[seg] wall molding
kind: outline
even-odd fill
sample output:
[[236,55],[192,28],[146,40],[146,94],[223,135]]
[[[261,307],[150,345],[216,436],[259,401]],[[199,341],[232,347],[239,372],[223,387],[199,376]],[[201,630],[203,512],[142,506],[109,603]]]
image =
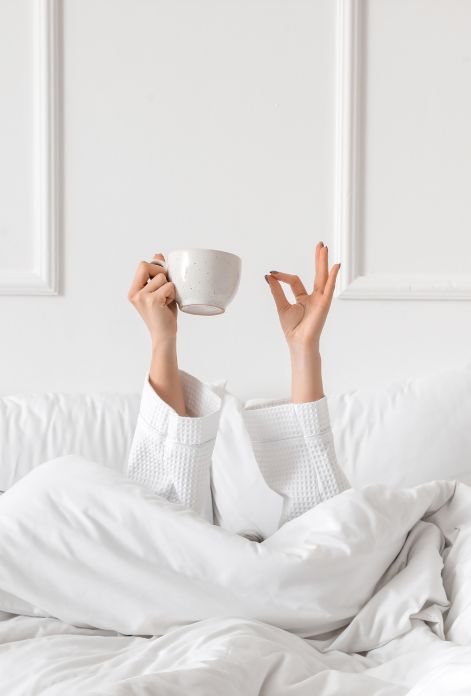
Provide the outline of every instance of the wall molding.
[[60,148],[59,91],[59,0],[33,0],[33,30],[34,42],[33,57],[34,120],[33,204],[34,226],[32,231],[34,254],[34,267],[31,271],[22,269],[0,270],[0,294],[19,295],[56,295],[59,291],[58,239],[59,235],[60,210],[59,153]]
[[387,273],[362,275],[360,258],[362,223],[362,204],[365,195],[363,161],[364,127],[364,78],[365,56],[364,52],[365,0],[336,0],[336,79],[334,191],[334,235],[335,257],[342,261],[342,271],[338,277],[336,295],[342,299],[379,300],[471,300],[471,274],[413,274]]

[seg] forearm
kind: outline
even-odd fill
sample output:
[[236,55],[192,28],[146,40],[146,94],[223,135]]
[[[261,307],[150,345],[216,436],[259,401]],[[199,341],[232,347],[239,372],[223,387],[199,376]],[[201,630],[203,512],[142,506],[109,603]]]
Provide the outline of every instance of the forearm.
[[290,346],[291,368],[291,401],[294,403],[305,403],[321,400],[324,396],[322,380],[321,363],[321,359],[318,347]]
[[179,375],[176,345],[176,338],[170,340],[157,342],[152,345],[152,352],[151,363],[149,373],[149,380],[151,385],[160,398],[176,411],[179,416],[186,416],[186,410],[183,389]]

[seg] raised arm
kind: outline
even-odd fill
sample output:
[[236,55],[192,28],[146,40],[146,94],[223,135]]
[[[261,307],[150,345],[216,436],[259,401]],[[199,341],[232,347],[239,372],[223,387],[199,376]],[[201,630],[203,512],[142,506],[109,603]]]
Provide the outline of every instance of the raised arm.
[[[308,293],[298,276],[272,270],[266,277],[274,297],[280,321],[289,349],[291,361],[291,401],[279,401],[263,403],[245,409],[244,418],[259,467],[269,487],[281,495],[284,501],[281,524],[303,513],[316,505],[348,488],[349,484],[337,463],[327,404],[323,389],[319,346],[321,333],[330,307],[340,264],[336,264],[328,273],[328,248],[319,242],[315,252],[315,280],[312,292]],[[296,301],[292,304],[286,298],[281,283],[289,283]]]
[[[151,362],[149,372],[149,382],[158,395],[181,416],[186,416],[186,411],[183,392],[178,367],[176,341],[177,331],[177,306],[175,300],[175,288],[173,283],[168,280],[162,267],[141,261],[138,267],[136,274],[128,294],[128,298],[143,319],[149,331],[151,340]],[[163,254],[154,254],[154,258],[164,260]]]
[[[291,361],[291,398],[293,403],[304,403],[320,400],[324,395],[321,369],[320,338],[331,304],[337,276],[340,268],[340,263],[334,265],[329,274],[328,261],[328,248],[320,241],[315,249],[315,276],[313,288],[309,294],[299,276],[273,270],[265,277],[270,286],[276,305],[281,325],[289,348]],[[295,301],[292,305],[286,297],[281,282],[290,285]]]
[[[178,368],[176,340],[177,328],[177,310],[174,285],[167,278],[162,268],[149,263],[141,262],[127,297],[143,319],[149,330],[151,341],[151,359],[149,371],[145,377],[139,414],[128,461],[128,476],[151,489],[171,502],[180,503],[212,522],[213,517],[210,484],[210,467],[221,407],[221,398],[206,385]],[[163,260],[162,253],[154,256]]]

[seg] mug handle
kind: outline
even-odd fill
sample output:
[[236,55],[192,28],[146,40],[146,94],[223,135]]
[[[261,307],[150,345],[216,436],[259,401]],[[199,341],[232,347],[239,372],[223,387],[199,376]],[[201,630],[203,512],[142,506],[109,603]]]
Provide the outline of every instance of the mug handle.
[[162,260],[156,259],[152,259],[149,263],[160,267],[163,268],[164,272],[167,273],[168,271],[168,267],[167,262]]

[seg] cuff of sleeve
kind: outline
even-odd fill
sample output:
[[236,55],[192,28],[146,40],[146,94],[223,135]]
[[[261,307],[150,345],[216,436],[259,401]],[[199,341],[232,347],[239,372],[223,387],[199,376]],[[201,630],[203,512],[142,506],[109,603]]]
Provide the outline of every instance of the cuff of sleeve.
[[149,381],[149,375],[146,375],[142,395],[139,416],[154,430],[183,444],[201,444],[216,437],[221,409],[222,399],[211,388],[183,370],[179,370],[188,416],[181,416],[158,395],[152,387]]
[[327,397],[323,398],[317,401],[299,404],[283,401],[260,403],[255,406],[246,407],[243,412],[244,421],[248,432],[252,440],[260,442],[278,440],[294,437],[319,435],[330,428],[330,422],[327,401]]

